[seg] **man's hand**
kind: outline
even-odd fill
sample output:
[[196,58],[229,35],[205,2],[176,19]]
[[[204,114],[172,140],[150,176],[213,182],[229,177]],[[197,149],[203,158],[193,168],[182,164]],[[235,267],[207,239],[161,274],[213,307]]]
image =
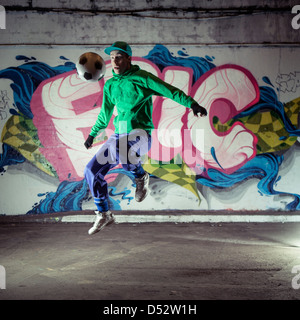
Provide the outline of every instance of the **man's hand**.
[[198,116],[198,113],[200,113],[200,117],[208,116],[207,115],[207,110],[203,107],[196,103],[195,103],[191,105],[191,109],[192,109],[195,116]]
[[92,146],[94,138],[93,136],[89,135],[84,144],[84,146],[88,149]]

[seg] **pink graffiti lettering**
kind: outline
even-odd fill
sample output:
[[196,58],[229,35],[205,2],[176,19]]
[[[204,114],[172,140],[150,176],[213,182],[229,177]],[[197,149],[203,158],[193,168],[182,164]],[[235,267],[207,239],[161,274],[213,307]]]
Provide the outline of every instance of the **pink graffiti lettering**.
[[[259,88],[255,79],[249,71],[239,66],[233,65],[224,65],[208,72],[195,84],[192,94],[199,104],[205,106],[208,111],[209,117],[202,119],[196,118],[189,112],[187,118],[187,126],[191,131],[191,140],[195,148],[200,150],[204,163],[205,169],[213,168],[230,174],[242,166],[256,155],[256,151],[257,137],[241,123],[237,122],[227,131],[222,133],[215,130],[212,119],[216,116],[223,124],[241,112],[259,101]],[[198,148],[197,144],[192,133],[198,128],[204,129],[204,149]]]
[[[257,82],[249,71],[239,66],[233,65],[224,65],[208,72],[198,80],[191,89],[191,71],[178,68],[165,69],[164,77],[168,82],[180,88],[193,97],[197,102],[208,110],[208,118],[196,118],[191,111],[169,100],[164,100],[160,106],[161,112],[156,112],[155,116],[160,115],[157,126],[158,130],[154,132],[154,145],[150,152],[152,158],[159,160],[167,161],[180,154],[182,158],[197,174],[201,174],[203,169],[213,168],[230,174],[242,166],[256,155],[257,138],[251,131],[247,130],[242,123],[236,122],[229,131],[221,133],[215,130],[212,119],[216,116],[223,124],[241,112],[259,101],[259,88]],[[181,83],[179,79],[185,79]]]
[[[200,175],[203,169],[214,168],[228,173],[232,173],[256,155],[256,148],[257,138],[238,121],[226,132],[221,133],[213,128],[213,118],[218,117],[220,121],[224,123],[239,113],[257,102],[259,98],[259,90],[256,81],[250,72],[240,66],[226,65],[213,69],[200,78],[192,88],[192,70],[188,68],[176,67],[165,68],[162,73],[151,61],[140,58],[133,58],[143,68],[151,72],[167,82],[181,89],[186,93],[191,96],[208,110],[208,117],[204,118],[194,117],[191,110],[175,103],[171,100],[160,97],[153,97],[153,121],[155,126],[152,145],[149,155],[151,159],[168,162],[178,155],[192,168]],[[90,150],[86,150],[83,144],[96,120],[101,108],[103,85],[112,76],[110,63],[106,61],[107,65],[106,77],[97,83],[85,83],[77,77],[76,71],[65,73],[42,82],[33,95],[31,102],[31,109],[34,115],[34,123],[38,130],[38,134],[43,147],[39,150],[54,167],[61,181],[68,179],[69,174],[74,179],[82,179],[85,166],[95,153],[101,142]],[[112,123],[115,113],[107,129],[106,135],[110,136],[114,129]],[[202,170],[197,168],[201,163]]]
[[[91,150],[86,150],[83,144],[89,133],[99,113],[102,99],[102,92],[104,84],[104,80],[94,83],[87,83],[78,78],[76,71],[71,71],[44,81],[40,85],[34,93],[31,102],[31,109],[34,115],[33,121],[38,130],[39,139],[44,147],[39,150],[53,166],[58,174],[60,181],[66,180],[70,174],[73,179],[81,179],[83,176],[84,167],[94,154],[96,146]],[[113,127],[111,122],[108,128],[108,132],[112,132]]]

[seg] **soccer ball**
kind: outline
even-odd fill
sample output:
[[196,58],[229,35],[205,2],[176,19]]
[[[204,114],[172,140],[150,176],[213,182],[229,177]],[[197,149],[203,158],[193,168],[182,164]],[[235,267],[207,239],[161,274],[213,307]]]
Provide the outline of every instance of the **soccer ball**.
[[81,79],[88,82],[96,82],[102,79],[103,76],[105,75],[106,67],[105,63],[102,57],[96,53],[92,52],[86,52],[81,55],[78,60],[76,64],[77,73],[78,73],[80,79]]

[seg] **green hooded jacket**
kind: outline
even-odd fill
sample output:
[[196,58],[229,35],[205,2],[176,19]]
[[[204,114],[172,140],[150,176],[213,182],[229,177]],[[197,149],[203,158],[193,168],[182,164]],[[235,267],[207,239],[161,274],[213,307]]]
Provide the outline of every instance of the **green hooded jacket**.
[[121,75],[116,74],[113,70],[113,77],[105,83],[103,97],[102,106],[96,122],[91,131],[90,135],[96,137],[99,131],[106,128],[111,118],[115,106],[116,106],[118,115],[114,118],[115,133],[121,134],[128,133],[134,129],[140,128],[146,131],[150,134],[154,127],[152,119],[152,111],[153,107],[152,100],[153,95],[169,98],[186,107],[190,107],[196,101],[179,89],[163,81],[159,78],[135,65],[132,65],[130,69]]

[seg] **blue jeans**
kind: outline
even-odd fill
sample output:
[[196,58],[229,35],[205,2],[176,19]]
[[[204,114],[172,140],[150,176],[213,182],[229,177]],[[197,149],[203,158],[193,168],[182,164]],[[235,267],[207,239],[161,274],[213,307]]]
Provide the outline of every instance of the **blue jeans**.
[[112,134],[108,140],[102,145],[91,160],[87,165],[84,172],[85,178],[88,184],[96,205],[99,211],[104,211],[108,210],[108,189],[105,177],[109,170],[121,163],[124,169],[133,173],[136,178],[143,176],[145,172],[142,167],[142,156],[148,152],[151,146],[151,135],[142,129],[136,129],[127,134]]

